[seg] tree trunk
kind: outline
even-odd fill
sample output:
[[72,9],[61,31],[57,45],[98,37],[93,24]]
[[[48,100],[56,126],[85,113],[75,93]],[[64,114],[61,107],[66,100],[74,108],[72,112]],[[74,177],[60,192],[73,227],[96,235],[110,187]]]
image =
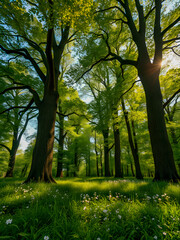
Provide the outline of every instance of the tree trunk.
[[40,181],[47,182],[55,182],[55,181],[52,176],[52,168],[53,154],[54,134],[56,115],[58,97],[58,93],[56,92],[50,92],[44,96],[44,98],[39,108],[38,125],[37,135],[35,147],[34,147],[32,163],[30,172],[27,179],[24,183],[32,181],[36,182]]
[[101,173],[101,178],[103,175],[103,169],[102,156],[102,149],[100,147],[100,159]]
[[[121,100],[123,112],[124,114],[126,125],[128,133],[128,137],[130,146],[134,161],[136,173],[136,178],[139,179],[143,179],[143,178],[140,167],[139,160],[138,150],[137,145],[137,144],[136,140],[134,144],[133,140],[133,136],[131,132],[131,129],[129,121],[128,112],[127,110],[126,112],[126,110],[123,98]],[[133,135],[134,134],[135,137],[135,128],[134,131]]]
[[120,135],[119,128],[114,128],[114,134],[115,150],[115,177],[119,177],[121,178],[123,177],[122,173],[121,164],[121,156],[120,141]]
[[73,140],[75,141],[74,144],[75,144],[74,147],[74,164],[75,168],[74,171],[74,175],[76,178],[78,174],[77,174],[79,170],[78,157],[78,146],[77,139]]
[[113,115],[114,116],[113,123],[114,121],[113,126],[114,139],[115,147],[115,177],[119,177],[121,178],[123,177],[122,173],[121,164],[121,155],[120,138],[119,126],[118,119],[118,113],[116,108]]
[[164,113],[163,106],[162,98],[159,81],[159,72],[157,66],[154,64],[149,63],[149,66],[141,66],[141,69],[139,71],[139,75],[143,85],[145,91],[146,99],[146,103],[148,119],[148,127],[150,135],[151,145],[154,159],[155,169],[155,176],[154,180],[161,180],[177,182],[179,178],[175,165],[172,149],[169,140],[165,123]]
[[129,167],[127,163],[126,170],[126,175],[129,176]]
[[131,166],[132,176],[135,177],[133,166],[133,163],[131,163]]
[[14,129],[13,139],[11,151],[10,149],[9,153],[10,151],[9,164],[8,162],[8,167],[5,177],[13,177],[13,172],[15,164],[15,160],[17,151],[19,146],[20,140],[18,140],[18,127],[15,128],[17,129]]
[[111,176],[110,174],[109,159],[109,146],[108,141],[109,129],[105,129],[107,130],[103,130],[104,144],[104,157],[105,173],[105,177],[107,177]]
[[[64,130],[64,115],[63,117],[60,113],[59,115],[59,125],[60,123],[59,130],[59,140],[58,138],[59,142],[58,150],[57,163],[57,170],[56,177],[63,177],[63,158],[64,142],[64,137],[65,139]],[[61,106],[59,106],[59,112],[62,113]]]
[[99,178],[99,171],[98,162],[98,158],[99,158],[97,149],[96,136],[96,130],[95,133],[95,146],[96,160],[96,165],[97,175]]
[[91,175],[91,162],[90,153],[90,149],[89,147],[88,156],[88,164],[89,162],[88,166],[89,164],[88,173],[89,178]]
[[10,152],[9,162],[7,171],[5,177],[13,177],[13,172],[15,164],[15,160],[18,147],[13,146]]

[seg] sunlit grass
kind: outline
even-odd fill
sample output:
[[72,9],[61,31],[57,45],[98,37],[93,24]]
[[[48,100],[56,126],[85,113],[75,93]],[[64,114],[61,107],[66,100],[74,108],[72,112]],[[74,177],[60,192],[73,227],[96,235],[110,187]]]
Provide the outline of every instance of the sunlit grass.
[[67,240],[71,239],[94,240],[119,239],[117,240],[136,239],[145,239],[149,240],[158,239],[171,239],[178,240],[180,234],[179,230],[180,226],[180,186],[164,182],[154,183],[150,180],[140,181],[129,179],[122,180],[111,178],[106,179],[104,178],[65,178],[57,181],[57,184],[32,184],[22,185],[23,180],[18,180],[0,179],[0,239],[24,239],[33,240],[48,239],[57,240],[62,239]]

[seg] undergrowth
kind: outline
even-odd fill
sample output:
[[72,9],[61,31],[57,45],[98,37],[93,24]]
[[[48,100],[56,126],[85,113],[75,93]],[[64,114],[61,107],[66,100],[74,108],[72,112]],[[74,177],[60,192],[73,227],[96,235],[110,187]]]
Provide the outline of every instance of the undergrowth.
[[69,240],[73,239],[86,240],[134,240],[146,239],[149,240],[157,239],[166,240],[178,240],[180,235],[180,186],[163,182],[154,183],[148,180],[141,181],[98,178],[74,178],[70,179],[62,179],[57,181],[57,184],[30,184],[22,185],[20,180],[0,179],[0,239],[45,240]]

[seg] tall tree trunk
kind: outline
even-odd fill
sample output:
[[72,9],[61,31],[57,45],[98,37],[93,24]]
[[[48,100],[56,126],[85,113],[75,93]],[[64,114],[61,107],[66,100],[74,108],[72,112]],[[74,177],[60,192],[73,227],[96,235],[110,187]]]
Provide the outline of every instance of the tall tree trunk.
[[76,177],[79,175],[77,174],[79,170],[78,157],[78,144],[77,139],[73,140],[75,141],[74,144],[75,144],[74,147],[74,167],[75,165],[74,173],[75,178]]
[[169,140],[165,123],[164,113],[163,106],[162,98],[159,81],[159,67],[154,64],[149,63],[147,66],[143,66],[143,70],[139,71],[139,75],[141,79],[145,91],[146,99],[146,103],[148,119],[148,127],[150,135],[151,145],[154,159],[155,169],[155,176],[154,180],[164,180],[176,182],[180,179],[177,172],[175,165],[172,149]]
[[131,161],[131,166],[132,176],[135,177],[133,166],[133,163]]
[[[136,178],[139,179],[143,179],[143,178],[140,167],[139,160],[138,150],[137,145],[137,141],[135,146],[135,143],[134,145],[133,136],[131,130],[128,114],[128,111],[126,110],[123,98],[121,100],[123,112],[124,114],[126,125],[128,133],[128,137],[130,146],[134,161],[136,173]],[[135,134],[135,130],[133,130],[134,132],[134,136]]]
[[34,147],[32,163],[30,172],[26,181],[25,182],[33,181],[38,182],[38,181],[51,182],[55,182],[55,181],[52,176],[52,168],[53,154],[54,134],[55,126],[56,114],[58,97],[58,93],[56,92],[51,92],[45,95],[40,107],[39,106],[38,126],[36,142]]
[[19,146],[18,135],[18,126],[14,131],[13,138],[12,147],[9,152],[10,152],[10,154],[8,166],[7,173],[6,171],[5,177],[13,177],[13,172],[15,164],[15,160],[17,151]]
[[[26,129],[29,119],[29,114],[27,114],[26,120],[23,127],[22,128],[20,132],[19,131],[20,121],[21,121],[23,114],[18,120],[18,116],[17,117],[16,121],[15,119],[14,132],[13,137],[12,148],[10,149],[6,148],[8,149],[10,154],[8,168],[5,177],[13,177],[13,173],[15,164],[16,155],[21,139],[22,136]],[[17,114],[18,115],[18,112]],[[18,133],[19,132],[19,135]]]
[[127,163],[126,168],[126,175],[129,176],[129,167]]
[[119,129],[118,122],[115,122],[113,125],[114,140],[115,146],[115,177],[121,177],[121,178],[123,177],[122,173],[121,164],[121,155],[120,140],[120,134]]
[[105,177],[107,177],[111,176],[110,174],[109,159],[109,145],[108,141],[109,129],[105,129],[104,131],[103,129],[104,144],[104,159],[105,173]]
[[99,172],[98,161],[98,157],[99,159],[97,148],[96,135],[96,130],[95,133],[95,146],[96,160],[96,165],[97,175],[99,178]]
[[102,156],[102,149],[100,147],[100,159],[101,173],[101,178],[103,175],[103,169]]
[[119,177],[121,178],[123,177],[122,173],[121,164],[121,156],[120,141],[120,133],[118,128],[116,129],[114,129],[114,133],[115,149],[115,177]]
[[89,147],[88,156],[88,166],[89,164],[88,172],[88,176],[91,176],[91,162],[90,153],[90,149]]
[[60,104],[59,102],[59,105],[59,131],[58,148],[57,165],[57,170],[56,177],[63,177],[63,158],[64,142],[64,137],[65,139],[64,130],[64,116],[61,115],[62,111]]
[[[57,44],[53,28],[49,28],[47,34],[46,56],[47,74],[44,81],[44,93],[43,100],[38,102],[39,115],[38,118],[38,127],[36,141],[34,149],[33,154],[32,162],[30,172],[27,179],[24,183],[32,181],[55,182],[52,176],[53,149],[54,139],[55,122],[56,118],[57,104],[59,96],[58,91],[58,87],[59,67],[62,55],[68,38],[69,32],[69,27],[66,26],[62,31],[62,38],[58,46]],[[52,11],[53,5],[53,1],[49,0],[48,2]],[[53,10],[50,18],[53,22]],[[53,54],[51,53],[53,49]]]
[[15,164],[16,152],[17,154],[18,146],[16,145],[14,145],[11,150],[10,153],[9,161],[8,166],[7,173],[6,171],[5,177],[13,177],[13,172]]

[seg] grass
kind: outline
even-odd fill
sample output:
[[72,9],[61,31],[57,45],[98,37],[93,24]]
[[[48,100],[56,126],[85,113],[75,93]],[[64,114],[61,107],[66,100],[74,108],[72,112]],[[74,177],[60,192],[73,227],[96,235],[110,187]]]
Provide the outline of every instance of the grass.
[[65,178],[57,181],[57,184],[32,184],[22,185],[22,179],[0,179],[0,239],[45,240],[57,240],[61,239],[66,240],[110,240],[108,239],[117,240],[137,240],[144,239],[151,240],[155,239],[168,240],[176,240],[180,239],[180,186],[164,182],[154,183],[150,180],[139,181],[131,179],[122,180],[111,178],[106,179],[104,178]]

